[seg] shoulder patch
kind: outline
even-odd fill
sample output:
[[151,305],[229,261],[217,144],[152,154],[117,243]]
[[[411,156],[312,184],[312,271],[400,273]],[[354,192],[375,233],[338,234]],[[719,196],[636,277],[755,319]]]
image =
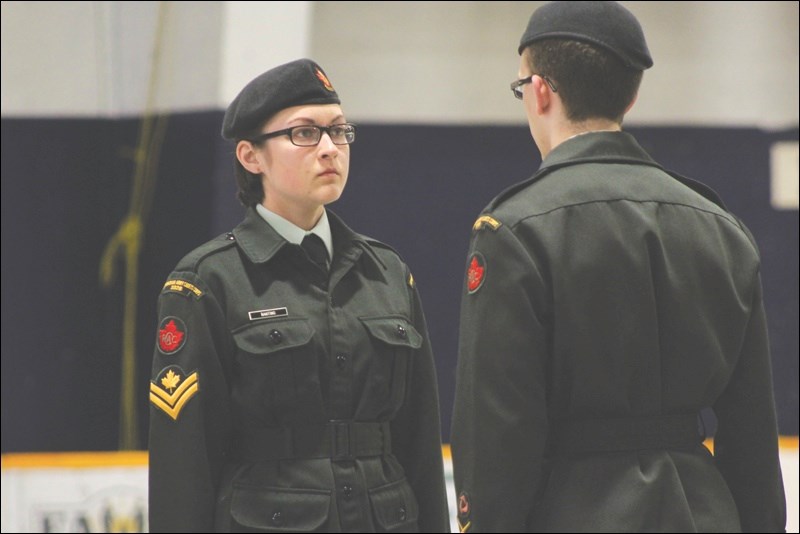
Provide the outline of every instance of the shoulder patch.
[[193,284],[185,280],[176,278],[167,280],[162,289],[162,292],[175,292],[188,297],[194,295],[195,298],[199,299],[204,295],[203,291]]
[[411,288],[414,288],[415,286],[415,281],[413,275],[409,271],[408,284]]
[[486,277],[487,263],[484,257],[481,253],[476,251],[471,256],[469,260],[467,274],[467,288],[468,294],[475,294],[480,289],[484,282]]
[[161,322],[159,326],[157,345],[159,351],[165,355],[171,355],[176,353],[183,347],[187,340],[187,329],[184,322],[180,318],[173,316],[167,316]]
[[502,226],[502,223],[489,215],[482,215],[477,219],[473,225],[473,231],[478,231],[485,227],[489,227],[493,231],[495,231]]
[[457,512],[457,521],[458,519],[459,532],[468,532],[471,526],[470,516],[471,512],[471,507],[469,494],[463,491],[458,495]]
[[161,370],[150,384],[150,402],[156,407],[162,410],[174,420],[177,420],[186,403],[198,392],[199,382],[198,372],[196,371],[188,375],[182,368],[176,365],[171,365]]

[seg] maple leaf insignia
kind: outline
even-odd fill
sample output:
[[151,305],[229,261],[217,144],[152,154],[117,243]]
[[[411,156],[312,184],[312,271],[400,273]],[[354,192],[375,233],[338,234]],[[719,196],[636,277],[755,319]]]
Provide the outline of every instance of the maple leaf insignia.
[[170,394],[176,388],[179,383],[181,379],[179,374],[174,373],[174,372],[171,368],[167,373],[161,380],[163,387],[170,390]]
[[163,328],[160,328],[158,337],[159,349],[165,354],[171,354],[178,351],[182,346],[185,341],[185,326],[181,320],[177,318],[178,324],[175,318],[166,318],[170,320],[164,326],[162,321]]
[[485,269],[482,265],[477,254],[473,256],[473,257],[469,266],[468,271],[467,283],[469,292],[474,293],[482,285],[485,273]]

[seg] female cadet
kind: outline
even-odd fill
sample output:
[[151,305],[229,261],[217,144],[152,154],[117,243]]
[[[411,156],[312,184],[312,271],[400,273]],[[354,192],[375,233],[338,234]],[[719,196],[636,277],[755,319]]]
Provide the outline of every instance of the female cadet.
[[409,269],[390,247],[353,231],[325,206],[339,198],[346,184],[355,126],[346,122],[337,93],[319,65],[305,58],[269,70],[246,85],[225,112],[222,137],[236,142],[235,161],[240,200],[248,209],[244,220],[238,227],[190,252],[172,271],[159,297],[159,322],[151,382],[149,510],[151,531],[418,531],[449,531],[441,446],[437,385],[433,358],[419,298]]

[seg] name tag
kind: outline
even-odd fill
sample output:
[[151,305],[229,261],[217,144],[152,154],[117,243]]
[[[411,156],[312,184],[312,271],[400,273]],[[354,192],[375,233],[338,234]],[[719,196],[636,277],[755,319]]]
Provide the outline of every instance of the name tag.
[[288,316],[288,310],[285,306],[281,308],[277,308],[261,310],[252,311],[248,312],[249,318],[252,322],[254,320],[269,319],[277,317],[281,317]]

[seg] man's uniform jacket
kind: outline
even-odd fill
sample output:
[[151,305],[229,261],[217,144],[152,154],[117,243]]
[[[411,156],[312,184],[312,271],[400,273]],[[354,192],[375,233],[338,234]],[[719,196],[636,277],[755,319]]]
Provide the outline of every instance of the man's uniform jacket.
[[334,251],[329,274],[311,261],[300,246],[288,243],[251,208],[242,224],[229,233],[207,243],[186,256],[170,275],[159,297],[159,323],[151,383],[149,505],[151,531],[182,531],[195,532],[257,530],[276,532],[335,531],[449,531],[442,456],[437,385],[431,347],[417,291],[408,268],[391,248],[351,231],[338,217],[329,212]]
[[[461,314],[459,359],[452,436],[452,447],[460,527],[472,532],[565,531],[663,532],[784,531],[785,509],[758,251],[750,233],[707,187],[662,170],[626,132],[597,132],[576,136],[555,147],[532,178],[510,188],[490,203],[473,228]],[[698,413],[711,407],[718,423],[712,455],[703,445]]]

